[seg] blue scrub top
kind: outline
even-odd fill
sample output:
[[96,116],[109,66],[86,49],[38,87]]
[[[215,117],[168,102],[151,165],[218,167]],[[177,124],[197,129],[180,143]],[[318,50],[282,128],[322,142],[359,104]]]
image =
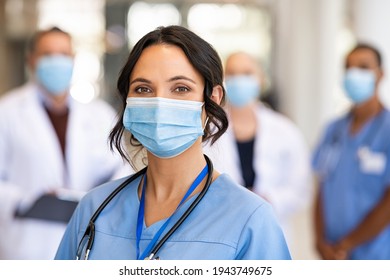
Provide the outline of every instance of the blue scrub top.
[[[350,113],[331,123],[327,128],[323,137],[314,153],[312,164],[314,170],[317,174],[320,181],[325,227],[325,237],[330,242],[337,242],[359,225],[365,217],[379,202],[390,185],[390,112],[385,109],[372,119],[355,135],[350,135],[351,117]],[[373,240],[365,243],[351,252],[350,259],[390,259],[390,225]]]
[[[255,194],[236,184],[226,175],[222,173],[211,185],[205,196],[185,221],[161,248],[157,255],[161,260],[192,260],[277,259],[292,259],[282,231],[274,215],[272,207],[264,200]],[[95,240],[89,258],[94,259],[136,259],[136,232],[137,216],[140,202],[137,191],[140,178],[136,180],[123,190],[110,202],[97,219]],[[113,181],[92,190],[80,202],[67,228],[55,258],[60,259],[75,259],[78,244],[83,235],[89,220],[93,213],[107,196],[122,182],[127,178]],[[143,225],[140,247],[141,254],[165,221],[165,219],[148,226]],[[195,198],[195,196],[184,203],[172,220],[166,231],[173,225]]]

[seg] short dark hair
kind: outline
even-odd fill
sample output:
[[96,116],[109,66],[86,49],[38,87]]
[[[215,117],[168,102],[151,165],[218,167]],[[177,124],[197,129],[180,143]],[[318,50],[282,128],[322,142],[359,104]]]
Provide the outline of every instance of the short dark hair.
[[[120,73],[117,83],[117,88],[120,96],[121,106],[117,122],[109,136],[111,149],[116,148],[124,159],[131,163],[131,161],[123,149],[121,140],[123,135],[124,129],[122,120],[126,106],[126,101],[129,90],[129,79],[135,65],[144,49],[152,45],[165,44],[173,45],[182,49],[192,65],[201,74],[205,81],[204,95],[205,109],[209,120],[206,125],[204,134],[202,140],[205,141],[211,139],[211,145],[225,132],[228,126],[228,120],[224,109],[210,98],[214,87],[220,85],[223,91],[222,105],[225,100],[225,90],[223,86],[223,67],[219,56],[212,46],[193,32],[183,27],[175,25],[164,27],[160,27],[148,33],[137,42],[130,53],[126,63]],[[142,145],[131,135],[130,143],[133,145]]]
[[377,48],[372,45],[368,43],[359,42],[349,53],[347,57],[351,54],[357,51],[362,50],[368,50],[372,51],[375,56],[376,57],[379,68],[382,68],[382,56],[380,52]]
[[27,52],[31,54],[32,53],[36,50],[36,47],[40,39],[48,34],[55,33],[59,33],[69,37],[69,39],[71,39],[71,35],[67,32],[58,27],[55,26],[48,29],[40,30],[33,34],[30,39],[27,45]]

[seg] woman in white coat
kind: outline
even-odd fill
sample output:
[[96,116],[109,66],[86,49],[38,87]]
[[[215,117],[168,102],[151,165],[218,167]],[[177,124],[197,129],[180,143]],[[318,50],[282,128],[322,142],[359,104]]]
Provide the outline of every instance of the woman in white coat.
[[258,101],[264,79],[260,67],[252,56],[246,53],[239,52],[229,55],[225,65],[225,80],[228,100],[226,109],[229,120],[229,129],[212,147],[206,146],[205,151],[213,160],[216,167],[221,171],[230,175],[234,180],[250,189],[270,202],[273,206],[285,232],[287,240],[291,244],[293,237],[291,218],[299,211],[305,208],[310,201],[312,194],[310,182],[310,171],[309,152],[302,134],[293,122],[283,115],[275,111]]
[[[67,222],[44,218],[19,218],[44,194],[51,194],[57,198],[77,199],[93,187],[119,176],[130,173],[131,168],[125,167],[120,157],[111,152],[107,143],[110,130],[115,120],[115,111],[106,103],[98,99],[89,104],[82,104],[75,101],[68,93],[73,66],[71,39],[69,34],[55,28],[50,30],[39,32],[34,38],[28,61],[34,77],[33,81],[6,94],[0,100],[0,259],[52,259],[64,232]],[[57,209],[49,208],[46,213],[52,213]]]

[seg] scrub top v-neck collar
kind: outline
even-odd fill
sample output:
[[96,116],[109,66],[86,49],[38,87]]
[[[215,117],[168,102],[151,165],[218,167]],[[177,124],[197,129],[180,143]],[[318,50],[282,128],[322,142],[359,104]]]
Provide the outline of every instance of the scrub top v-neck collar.
[[144,177],[139,209],[137,218],[136,239],[137,259],[141,260],[145,259],[152,250],[172,219],[179,209],[193,192],[208,173],[208,165],[206,165],[196,178],[192,184],[189,188],[177,207],[176,209],[165,221],[149,243],[147,247],[141,255],[140,248],[140,243],[143,229],[144,225],[145,201],[145,192],[146,188],[147,178],[146,173]]

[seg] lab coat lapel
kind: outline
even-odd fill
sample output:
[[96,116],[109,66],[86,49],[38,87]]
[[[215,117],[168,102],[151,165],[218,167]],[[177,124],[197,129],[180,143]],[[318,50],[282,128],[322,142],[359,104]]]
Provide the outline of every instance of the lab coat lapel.
[[86,182],[86,177],[90,176],[89,172],[85,168],[85,167],[94,163],[85,162],[89,159],[85,153],[89,149],[88,145],[88,141],[85,135],[88,135],[88,123],[85,122],[83,111],[79,104],[73,100],[71,100],[70,105],[67,134],[66,145],[66,150],[69,185],[72,188],[83,189],[87,190],[90,186],[90,182]]
[[[87,191],[91,188],[96,186],[101,183],[100,179],[106,176],[112,166],[108,156],[103,157],[104,153],[101,141],[107,141],[107,136],[102,131],[98,131],[96,127],[104,127],[104,120],[101,119],[106,115],[102,113],[103,117],[92,114],[96,111],[91,110],[84,104],[71,100],[70,105],[70,112],[68,121],[67,142],[67,162],[69,177],[69,187],[83,191]],[[107,152],[108,154],[108,145]]]
[[224,156],[228,158],[222,160],[226,166],[225,167],[225,172],[231,176],[235,181],[241,184],[245,184],[241,173],[240,161],[236,142],[233,131],[232,129],[228,129],[225,134],[224,140],[225,140],[223,144],[228,152],[228,154],[224,154]]
[[[259,104],[259,106],[255,112],[257,124],[254,147],[253,167],[256,173],[256,176],[253,185],[253,191],[258,193],[261,191],[260,182],[264,182],[265,178],[264,173],[264,162],[268,162],[264,158],[268,156],[269,151],[267,149],[267,139],[268,135],[267,130],[268,118],[266,109],[263,104]],[[268,147],[272,147],[273,144],[268,143]]]
[[31,120],[26,128],[29,131],[25,134],[30,136],[28,141],[34,141],[36,150],[47,151],[41,155],[45,157],[45,165],[41,167],[44,168],[50,166],[50,176],[52,177],[52,181],[59,185],[52,187],[63,187],[66,176],[64,170],[64,163],[61,148],[57,136],[50,120],[44,108],[38,95],[37,88],[32,95],[30,91],[26,97],[32,99],[27,103],[31,103],[32,106],[26,106],[22,113],[24,114],[23,118],[27,120]]

